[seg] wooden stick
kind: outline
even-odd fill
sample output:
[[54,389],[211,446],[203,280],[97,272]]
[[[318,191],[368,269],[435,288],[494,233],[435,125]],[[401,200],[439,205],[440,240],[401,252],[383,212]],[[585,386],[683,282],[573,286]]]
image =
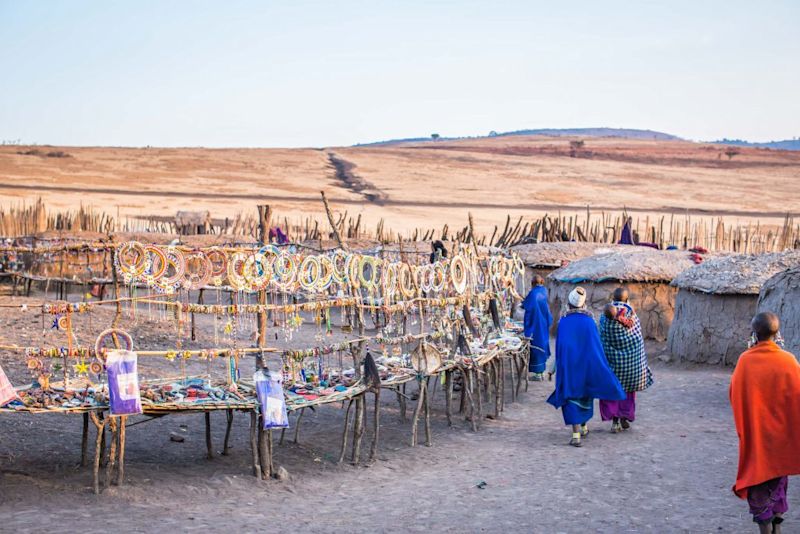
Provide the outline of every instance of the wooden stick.
[[528,372],[526,363],[524,355],[520,352],[516,352],[513,356],[514,361],[516,362],[518,373],[517,372],[518,377],[515,390],[517,399],[519,397],[521,385],[522,385],[524,377],[527,377]]
[[250,412],[250,443],[252,459],[252,468],[253,476],[258,477],[261,470],[259,459],[259,455],[257,439],[258,416],[256,410],[252,409]]
[[299,442],[300,426],[301,420],[304,414],[305,410],[305,408],[301,408],[296,421],[295,425],[295,430],[293,442],[296,444]]
[[501,400],[500,398],[501,404],[501,409],[500,407],[501,414],[504,410],[505,400],[505,364],[503,358],[499,359],[500,373],[500,378]]
[[452,426],[452,402],[453,384],[453,380],[452,371],[445,371],[445,394],[446,416],[448,426]]
[[349,415],[351,407],[353,403],[353,399],[351,398],[348,403],[344,419],[344,425],[340,455],[337,463],[342,463],[346,452],[347,444],[347,439],[349,428]]
[[213,449],[213,445],[211,435],[211,429],[210,412],[206,410],[205,414],[205,434],[207,450],[207,459],[211,460],[214,458]]
[[324,191],[321,191],[321,196],[330,225],[333,231],[334,237],[339,247],[344,250],[348,250],[339,232],[338,227],[334,221],[333,215]]
[[479,425],[482,423],[483,415],[483,389],[482,384],[483,382],[482,373],[480,369],[476,367],[473,371],[475,375],[475,382],[477,386],[476,390],[477,396],[478,419]]
[[[396,389],[399,406],[400,416],[401,422],[406,422],[407,418],[407,402],[405,393],[406,391],[406,384],[404,383]],[[400,389],[400,388],[402,388],[402,393]]]
[[420,415],[422,411],[425,393],[425,382],[418,376],[418,386],[419,386],[417,403],[412,416],[412,427],[411,446],[414,447],[417,445],[417,429]]
[[118,434],[118,450],[117,457],[118,455],[117,468],[117,479],[116,484],[119,486],[123,485],[124,477],[124,463],[126,440],[126,426],[127,416],[120,416]]
[[264,417],[262,413],[259,418],[259,426],[258,430],[259,444],[258,446],[260,462],[261,479],[265,481],[268,477],[268,474],[270,461],[269,456],[269,452],[267,444],[267,431],[263,429],[264,423]]
[[82,434],[81,449],[81,455],[80,466],[84,468],[87,464],[88,458],[88,439],[89,417],[89,413],[84,413],[83,416]]
[[275,474],[274,462],[273,449],[273,432],[271,428],[266,431],[267,440],[268,462],[267,478],[272,478]]
[[515,403],[517,401],[515,383],[516,385],[516,363],[511,359],[509,362],[511,382],[511,393],[512,403]]
[[361,444],[365,428],[366,400],[364,393],[356,399],[356,411],[353,429],[353,446],[351,458],[351,462],[354,466],[360,462]]
[[223,455],[228,456],[230,447],[229,442],[234,416],[233,410],[226,410],[226,416],[227,422],[225,435],[222,454]]
[[379,396],[380,389],[374,395],[373,431],[373,438],[369,456],[369,462],[371,463],[376,460],[377,450],[379,441],[380,421],[380,394]]
[[470,408],[469,416],[473,432],[477,432],[477,415],[472,390],[471,392],[472,384],[471,372],[466,369],[462,373],[464,379],[464,383],[462,387],[462,390],[466,391],[466,396],[469,402]]
[[109,459],[106,468],[106,476],[105,487],[110,487],[114,468],[116,460],[117,445],[118,437],[118,419],[114,417],[109,417],[109,428],[111,433],[110,440],[110,446]]
[[93,411],[89,413],[90,417],[97,430],[97,436],[95,442],[95,451],[93,467],[93,490],[95,494],[100,494],[99,477],[99,470],[104,447],[102,443],[104,435],[106,420],[98,418],[97,414]]
[[466,410],[467,397],[466,396],[466,388],[467,380],[465,376],[465,371],[462,369],[460,372],[462,385],[460,390],[459,413],[463,414]]
[[425,420],[426,446],[432,446],[431,421],[430,414],[430,394],[429,396],[430,387],[429,385],[430,377],[426,377],[425,382],[425,400],[424,404],[425,412]]
[[494,403],[494,416],[497,420],[500,416],[500,403],[501,389],[500,372],[499,368],[500,368],[499,362],[496,361],[492,363],[493,371]]

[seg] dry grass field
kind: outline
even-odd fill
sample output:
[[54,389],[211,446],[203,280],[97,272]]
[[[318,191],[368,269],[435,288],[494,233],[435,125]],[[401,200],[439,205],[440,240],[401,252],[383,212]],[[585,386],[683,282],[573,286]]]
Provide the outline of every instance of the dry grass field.
[[[251,213],[258,202],[269,203],[281,215],[323,214],[318,192],[325,189],[335,208],[362,215],[370,226],[383,217],[388,227],[399,230],[465,223],[467,210],[474,212],[479,230],[486,231],[511,216],[585,212],[587,204],[593,211],[631,209],[643,213],[667,212],[724,216],[733,221],[760,220],[767,223],[800,209],[800,152],[742,148],[732,159],[724,153],[727,147],[679,141],[653,141],[613,138],[583,138],[584,145],[571,154],[570,142],[578,138],[537,136],[512,136],[466,140],[318,149],[97,148],[93,147],[0,147],[0,203],[7,205],[42,197],[51,208],[75,208],[82,203],[121,216],[171,215],[178,209],[209,209],[214,217],[230,217],[240,212]],[[68,157],[48,157],[54,151],[63,151]],[[332,158],[341,164],[339,174]]]

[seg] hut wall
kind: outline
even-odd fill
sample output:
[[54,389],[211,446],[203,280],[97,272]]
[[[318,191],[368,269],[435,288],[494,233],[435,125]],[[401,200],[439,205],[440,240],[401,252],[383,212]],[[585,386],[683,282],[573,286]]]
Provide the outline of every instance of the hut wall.
[[553,316],[557,318],[565,308],[569,292],[579,285],[585,288],[587,292],[587,306],[595,315],[599,319],[603,306],[608,303],[614,290],[621,285],[629,289],[630,301],[641,321],[643,334],[646,339],[651,339],[662,341],[666,340],[673,318],[675,306],[675,297],[677,290],[666,283],[655,282],[641,283],[626,283],[610,282],[594,283],[588,282],[577,284],[561,282],[549,278],[547,283],[550,294],[550,305]]
[[747,341],[750,334],[750,322],[756,310],[757,295],[738,295],[710,294],[680,289],[676,298],[675,317],[669,332],[668,348],[673,360],[729,365],[736,363],[740,354],[747,349]]
[[785,349],[792,353],[800,359],[800,270],[791,270],[772,278],[762,289],[757,308],[758,312],[770,311],[777,314],[781,321],[781,332],[785,341]]
[[531,281],[535,275],[540,275],[547,282],[547,277],[556,269],[553,267],[539,267],[525,266],[524,285],[524,291],[525,293],[521,295],[524,296],[530,291],[531,287]]

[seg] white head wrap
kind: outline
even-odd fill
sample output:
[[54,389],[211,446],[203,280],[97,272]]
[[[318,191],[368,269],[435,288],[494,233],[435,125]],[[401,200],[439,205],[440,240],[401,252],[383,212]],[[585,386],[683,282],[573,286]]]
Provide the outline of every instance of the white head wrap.
[[579,286],[569,293],[568,300],[571,306],[576,308],[580,308],[584,307],[586,299],[586,293],[585,289]]

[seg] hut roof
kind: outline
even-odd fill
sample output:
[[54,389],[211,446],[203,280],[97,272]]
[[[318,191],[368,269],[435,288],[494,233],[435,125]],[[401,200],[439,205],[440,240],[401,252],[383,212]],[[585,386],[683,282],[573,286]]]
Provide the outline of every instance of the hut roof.
[[190,225],[197,225],[202,226],[208,221],[210,221],[210,212],[206,210],[200,211],[180,210],[176,212],[175,218],[175,222],[177,226]]
[[590,282],[618,281],[625,282],[668,282],[694,265],[689,252],[683,251],[665,251],[652,249],[644,247],[627,247],[602,254],[598,254],[574,261],[563,267],[552,272],[549,277],[558,281],[571,283]]
[[713,259],[696,266],[684,272],[673,281],[673,285],[679,288],[713,294],[758,294],[762,286],[769,278],[778,273],[793,267],[800,266],[800,251],[788,251],[790,252],[753,255],[735,255],[725,256]]
[[621,245],[580,242],[544,242],[546,243],[523,244],[512,247],[508,250],[519,255],[525,265],[529,267],[560,267],[564,261],[570,262],[598,254],[605,253],[615,250],[636,249],[636,247]]
[[107,240],[108,234],[99,232],[82,230],[48,230],[35,233],[31,236],[37,240],[44,241],[52,240],[55,241],[85,241],[89,242],[96,241]]
[[[374,250],[380,246],[380,242],[372,239],[359,239],[344,239],[346,246],[354,252],[359,252],[361,253]],[[338,248],[338,243],[333,239],[313,239],[300,242],[299,244],[308,248],[318,250],[321,244],[322,250],[330,250]]]
[[255,239],[249,236],[222,234],[212,234],[181,236],[169,233],[151,232],[120,232],[113,235],[114,241],[118,243],[134,240],[139,242],[160,245],[167,245],[178,239],[182,245],[196,247],[203,247],[218,246],[234,244],[249,245],[258,243]]
[[762,286],[761,293],[764,294],[777,288],[783,288],[800,289],[800,265],[779,272],[768,279]]

